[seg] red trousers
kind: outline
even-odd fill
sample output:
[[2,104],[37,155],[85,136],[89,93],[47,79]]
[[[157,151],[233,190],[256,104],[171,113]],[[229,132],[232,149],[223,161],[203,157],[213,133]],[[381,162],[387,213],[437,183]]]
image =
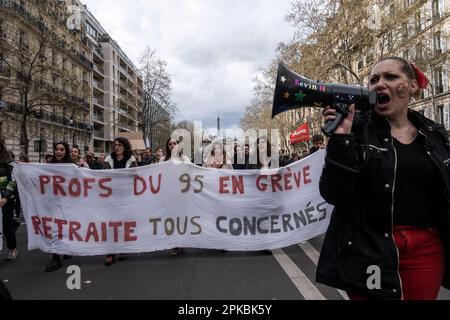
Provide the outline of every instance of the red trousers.
[[[444,249],[437,228],[433,229],[427,229],[412,227],[395,226],[394,229],[394,238],[399,254],[399,270],[402,286],[403,300],[436,300],[438,295],[443,277],[445,264],[445,258]],[[348,292],[350,300],[366,300],[369,298]]]

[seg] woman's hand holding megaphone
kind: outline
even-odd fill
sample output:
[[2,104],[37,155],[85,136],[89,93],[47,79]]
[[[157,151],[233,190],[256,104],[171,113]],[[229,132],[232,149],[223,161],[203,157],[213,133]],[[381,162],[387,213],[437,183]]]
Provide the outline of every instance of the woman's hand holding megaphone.
[[[353,121],[355,113],[355,105],[353,104],[349,107],[348,115],[336,129],[333,134],[350,134],[352,129]],[[327,106],[322,113],[325,123],[329,122],[327,121],[332,121],[336,119],[336,110],[331,108],[332,107]]]

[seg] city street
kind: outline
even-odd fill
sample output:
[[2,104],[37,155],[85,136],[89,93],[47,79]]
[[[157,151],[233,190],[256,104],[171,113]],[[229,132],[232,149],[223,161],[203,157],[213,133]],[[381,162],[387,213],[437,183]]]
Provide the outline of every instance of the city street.
[[[230,252],[222,253],[212,250],[188,249],[184,254],[174,257],[165,252],[146,253],[138,255],[131,253],[126,261],[119,261],[108,268],[103,265],[103,257],[76,257],[63,261],[64,267],[53,273],[45,273],[44,268],[50,259],[50,255],[37,251],[27,252],[26,247],[26,230],[23,224],[18,231],[19,253],[17,260],[13,262],[0,261],[0,277],[7,285],[15,299],[27,300],[134,300],[261,300],[344,300],[347,296],[342,292],[314,282],[318,254],[322,241],[321,236],[306,243],[274,251],[272,256],[257,252]],[[66,285],[67,278],[66,269],[70,265],[78,265],[81,269],[81,290],[69,290]],[[439,299],[450,300],[450,291],[442,289]]]

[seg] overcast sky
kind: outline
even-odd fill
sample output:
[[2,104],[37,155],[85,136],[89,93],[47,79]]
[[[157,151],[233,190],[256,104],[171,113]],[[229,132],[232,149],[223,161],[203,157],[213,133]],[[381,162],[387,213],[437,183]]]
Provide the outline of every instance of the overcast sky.
[[82,0],[107,31],[119,44],[137,66],[139,57],[147,45],[157,50],[157,55],[167,61],[173,88],[173,100],[177,103],[179,110],[175,120],[203,121],[204,128],[216,127],[216,118],[219,113],[222,120],[222,128],[232,128],[238,125],[247,105],[252,101],[255,76],[275,57],[275,50],[279,42],[287,42],[292,37],[293,29],[284,19],[290,8],[291,0],[137,0],[130,1],[116,0]]

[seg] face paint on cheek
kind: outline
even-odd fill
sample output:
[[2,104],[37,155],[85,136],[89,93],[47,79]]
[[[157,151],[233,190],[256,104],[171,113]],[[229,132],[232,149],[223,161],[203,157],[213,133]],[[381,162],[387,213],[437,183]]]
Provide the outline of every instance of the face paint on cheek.
[[398,85],[395,89],[396,95],[400,98],[405,98],[407,95],[407,89],[405,85],[402,84]]

